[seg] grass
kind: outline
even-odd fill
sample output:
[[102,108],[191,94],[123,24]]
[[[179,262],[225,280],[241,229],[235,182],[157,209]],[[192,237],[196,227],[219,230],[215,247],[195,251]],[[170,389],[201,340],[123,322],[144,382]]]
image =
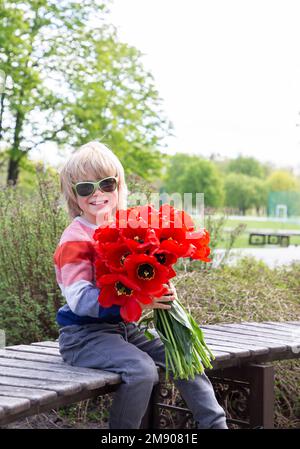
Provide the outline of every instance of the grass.
[[235,227],[238,223],[243,223],[247,225],[247,229],[266,229],[279,230],[285,229],[296,230],[300,230],[300,224],[272,221],[253,221],[245,219],[245,221],[242,217],[238,220],[234,219],[229,219],[225,220],[224,226],[230,228]]
[[[233,245],[233,248],[270,248],[281,247],[278,245],[268,245],[270,244],[262,245],[249,245],[249,230],[248,232],[244,232],[239,236],[238,236]],[[220,249],[225,248],[228,237],[225,232],[223,237],[221,241],[217,244],[216,248]],[[293,236],[291,237],[290,238],[290,245],[300,245],[300,236]]]
[[[237,236],[232,246],[234,248],[270,248],[270,245],[249,245],[249,232],[252,230],[266,230],[266,229],[275,231],[282,230],[291,230],[300,231],[300,224],[295,224],[283,222],[271,221],[253,221],[245,219],[242,217],[238,220],[225,219],[223,225],[223,233],[216,245],[216,248],[221,249],[227,247],[230,237],[229,235],[231,231],[241,224],[245,225],[245,228],[241,234]],[[300,245],[300,235],[298,236],[290,236],[290,245]],[[272,245],[272,247],[278,247],[278,245]]]
[[[270,247],[270,245],[249,245],[248,239],[250,231],[255,230],[271,230],[275,231],[282,230],[291,230],[300,231],[300,225],[283,222],[271,221],[256,221],[244,220],[241,216],[241,220],[233,220],[227,219],[224,223],[224,228],[232,229],[242,223],[246,225],[244,232],[240,236],[239,235],[234,243],[233,248],[247,248],[260,247],[258,248]],[[300,235],[298,236],[290,236],[290,245],[300,245]],[[226,231],[224,234],[223,241],[220,241],[216,248],[223,248],[226,241]],[[274,245],[274,247],[278,247],[278,245]]]

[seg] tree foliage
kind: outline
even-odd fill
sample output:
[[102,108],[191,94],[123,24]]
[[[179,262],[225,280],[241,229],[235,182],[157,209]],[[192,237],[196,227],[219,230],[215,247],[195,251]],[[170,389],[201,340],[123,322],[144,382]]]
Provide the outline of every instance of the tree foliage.
[[197,156],[190,156],[178,153],[174,156],[171,159],[166,178],[165,188],[169,194],[176,192],[180,193],[183,197],[184,193],[192,193],[193,203],[195,206],[196,197],[196,193],[204,193],[205,206],[218,207],[222,205],[224,197],[222,180],[217,168],[213,162],[201,158]]
[[232,173],[227,176],[225,180],[226,206],[237,208],[244,214],[246,213],[247,209],[254,207],[259,211],[259,208],[266,205],[267,197],[267,190],[264,181],[254,177],[249,176],[242,174]]
[[245,157],[240,155],[237,158],[230,160],[227,166],[227,172],[230,173],[234,172],[235,173],[240,173],[252,177],[263,178],[265,171],[264,166],[256,159],[252,157]]
[[281,170],[277,170],[270,174],[270,175],[267,180],[267,183],[269,191],[277,192],[282,191],[299,191],[300,189],[300,184],[298,179],[292,174],[287,171]]
[[171,126],[163,113],[160,99],[152,76],[143,66],[140,51],[119,41],[115,28],[109,24],[108,0],[88,0],[82,3],[77,0],[28,0],[22,1],[0,0],[1,31],[0,36],[0,68],[6,73],[6,86],[0,103],[0,139],[10,153],[8,178],[15,182],[18,178],[21,159],[33,149],[49,141],[62,146],[77,146],[95,138],[109,145],[124,162],[128,170],[146,176],[158,172],[161,165],[158,149],[165,136],[170,132]]

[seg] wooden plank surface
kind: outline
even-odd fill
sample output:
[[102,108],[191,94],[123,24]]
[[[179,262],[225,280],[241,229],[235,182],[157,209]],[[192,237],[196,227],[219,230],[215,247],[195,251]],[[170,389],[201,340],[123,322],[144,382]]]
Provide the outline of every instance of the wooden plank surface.
[[215,342],[214,340],[206,339],[206,344],[208,345],[212,352],[217,351],[226,351],[232,355],[230,356],[237,357],[248,357],[251,355],[250,351],[246,350],[243,348],[239,348],[233,345],[233,346],[226,345],[225,343],[219,342]]
[[251,335],[256,336],[271,337],[275,341],[279,341],[282,343],[288,344],[290,342],[294,342],[293,336],[289,333],[271,328],[265,327],[264,325],[260,325],[260,323],[248,323],[246,324],[230,324],[214,325],[214,327],[208,325],[207,328],[212,329],[221,330],[225,332],[238,331],[242,332],[249,331]]
[[213,337],[216,339],[221,340],[225,342],[238,342],[242,343],[246,345],[251,349],[253,347],[260,346],[266,349],[266,353],[270,349],[274,352],[279,352],[287,350],[287,345],[283,345],[278,342],[277,343],[271,340],[272,339],[267,339],[256,337],[252,335],[247,335],[240,333],[236,333],[233,331],[226,332],[219,330],[215,329],[213,330],[204,328],[204,333],[205,339],[208,337]]
[[61,356],[48,355],[37,353],[25,351],[12,351],[5,349],[0,349],[0,358],[22,360],[29,360],[39,362],[52,363],[50,364],[60,365],[64,364],[64,363]]
[[21,398],[29,399],[32,405],[38,404],[43,405],[54,401],[58,396],[55,391],[49,391],[41,389],[18,387],[3,385],[1,385],[0,390],[0,396],[18,397]]
[[16,398],[10,397],[0,396],[0,406],[4,411],[5,414],[16,414],[24,411],[29,409],[31,404],[29,399],[21,398]]
[[32,361],[24,360],[20,360],[0,357],[0,372],[5,372],[5,367],[14,368],[29,369],[46,372],[47,371],[60,374],[63,373],[65,377],[70,374],[74,374],[81,377],[86,377],[87,380],[92,379],[103,379],[106,383],[113,384],[118,383],[122,380],[119,374],[107,371],[102,370],[77,367],[69,365],[65,363],[61,364],[37,363]]
[[101,374],[97,376],[86,376],[85,374],[81,374],[68,372],[43,371],[39,369],[24,369],[20,367],[14,367],[0,366],[0,376],[6,376],[25,379],[29,379],[49,381],[56,382],[73,382],[80,385],[82,389],[86,389],[91,390],[99,388],[105,385],[105,376]]
[[231,341],[228,341],[224,338],[219,339],[214,337],[215,336],[207,336],[206,338],[206,342],[208,346],[217,346],[228,347],[228,349],[234,350],[235,354],[237,354],[237,350],[242,352],[239,353],[239,356],[248,356],[255,355],[266,354],[270,351],[268,350],[270,349],[262,347],[254,346],[250,344],[244,344],[235,340],[235,341],[229,340]]
[[[289,335],[284,335],[273,332],[269,330],[262,330],[258,328],[246,325],[241,326],[239,325],[216,325],[212,330],[211,326],[207,326],[208,332],[220,332],[224,335],[224,339],[228,335],[236,335],[242,338],[256,339],[266,343],[264,344],[270,343],[274,347],[280,348],[284,348],[289,345],[290,342],[294,342],[294,339]],[[206,325],[202,327],[206,330]]]
[[276,329],[293,333],[295,332],[299,332],[299,326],[292,324],[282,323],[266,322],[261,323],[263,324],[269,328],[270,327]]
[[0,375],[0,385],[13,386],[27,387],[32,388],[39,388],[47,390],[54,391],[59,395],[64,395],[68,396],[76,393],[82,391],[82,386],[78,383],[72,382],[55,382],[47,380],[37,379],[33,379],[10,376]]
[[245,324],[243,324],[242,327],[246,327],[250,329],[254,332],[255,331],[262,334],[267,334],[267,333],[271,335],[275,338],[280,339],[283,343],[283,341],[287,343],[292,342],[294,342],[297,336],[298,332],[297,330],[286,330],[275,328],[272,326],[268,326],[264,324],[260,323],[255,324],[249,323]]
[[263,329],[270,329],[281,332],[288,335],[292,332],[297,331],[298,327],[296,325],[280,323],[266,322],[259,322],[255,323],[251,322],[243,322],[242,325],[244,324],[248,324],[255,325]]
[[59,343],[56,341],[45,341],[41,342],[34,342],[29,346],[38,346],[52,348],[59,348]]
[[285,327],[290,327],[290,328],[294,327],[298,327],[300,326],[300,322],[292,322],[284,321],[286,322],[276,321],[265,321],[261,322],[264,324],[279,325]]
[[40,354],[56,356],[60,358],[61,358],[61,355],[58,348],[51,348],[39,346],[29,345],[19,345],[15,346],[7,346],[5,350],[21,352],[20,351],[24,352],[28,352]]

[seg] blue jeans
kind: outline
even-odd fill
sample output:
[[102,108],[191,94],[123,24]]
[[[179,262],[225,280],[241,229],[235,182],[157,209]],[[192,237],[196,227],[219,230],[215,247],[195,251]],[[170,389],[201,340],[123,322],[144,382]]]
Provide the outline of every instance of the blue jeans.
[[[115,393],[109,417],[109,429],[140,429],[141,421],[147,408],[153,387],[159,381],[157,365],[165,369],[165,357],[164,346],[159,337],[149,341],[135,323],[127,323],[121,322],[114,325],[106,322],[97,324],[73,325],[62,327],[59,332],[59,348],[64,361],[72,365],[109,371],[120,374],[122,382]],[[196,375],[194,380],[172,380],[192,413],[198,428],[227,429],[226,418],[223,408],[217,402],[212,384],[205,373],[201,375]]]

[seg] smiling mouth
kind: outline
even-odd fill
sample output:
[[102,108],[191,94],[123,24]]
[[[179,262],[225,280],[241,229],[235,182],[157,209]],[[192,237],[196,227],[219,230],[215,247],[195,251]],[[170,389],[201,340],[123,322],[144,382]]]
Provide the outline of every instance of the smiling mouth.
[[103,201],[96,201],[89,203],[92,205],[99,205],[108,203],[108,200],[103,200],[105,201],[101,200]]

